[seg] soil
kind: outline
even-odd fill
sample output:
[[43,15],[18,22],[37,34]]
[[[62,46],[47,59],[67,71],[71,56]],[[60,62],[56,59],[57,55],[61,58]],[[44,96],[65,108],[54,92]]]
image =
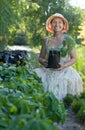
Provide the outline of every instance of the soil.
[[85,124],[81,124],[78,120],[76,116],[69,107],[67,110],[67,112],[68,112],[66,120],[64,124],[63,125],[61,124],[56,124],[59,129],[60,130],[85,130]]

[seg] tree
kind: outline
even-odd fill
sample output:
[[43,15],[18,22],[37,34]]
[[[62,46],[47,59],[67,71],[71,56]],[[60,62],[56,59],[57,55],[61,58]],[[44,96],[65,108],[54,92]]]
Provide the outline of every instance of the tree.
[[75,39],[78,44],[79,42],[78,38],[79,32],[78,33],[79,29],[80,24],[84,21],[84,17],[83,14],[84,16],[84,11],[79,8],[74,7],[76,8],[74,8],[70,6],[69,5],[69,9],[68,7],[66,11],[65,9],[65,15],[69,23],[69,32]]
[[[24,1],[24,2],[19,0],[20,1],[14,0],[0,0],[0,44],[2,44],[3,42],[3,44],[8,41],[8,38],[11,34],[12,30],[15,30],[15,28],[19,28],[19,23],[21,18],[21,14],[23,11],[25,4],[24,6],[25,1],[25,0]],[[3,41],[4,38],[4,43]]]
[[31,42],[35,45],[37,45],[41,43],[42,38],[49,35],[45,28],[45,24],[48,17],[53,14],[57,12],[62,14],[66,17],[69,22],[69,33],[74,37],[77,42],[78,42],[77,40],[78,34],[79,36],[78,29],[79,31],[79,26],[83,20],[82,13],[83,11],[79,8],[74,8],[69,4],[69,0],[50,0],[43,2],[43,0],[32,0],[32,2],[27,11],[29,19],[30,20],[27,20],[29,24],[28,31],[29,32],[31,33],[31,37],[32,41]]
[[31,36],[32,40],[32,43],[34,43],[34,45],[40,44],[43,37],[48,36],[48,33],[45,28],[45,24],[48,17],[53,14],[57,12],[62,13],[62,15],[64,11],[66,6],[67,6],[66,1],[68,0],[62,0],[64,1],[60,0],[50,0],[43,2],[43,0],[32,0],[32,2],[29,7],[29,8],[26,13],[27,14],[28,14],[29,19],[27,19],[27,23],[29,23],[29,27],[28,28],[28,24],[26,28],[28,29],[28,32],[30,32],[32,37]]
[[17,33],[23,32],[28,35],[29,43],[29,44],[33,44],[36,45],[40,44],[43,38],[49,35],[45,28],[45,24],[48,17],[57,12],[62,14],[66,17],[69,22],[69,33],[71,33],[74,37],[76,40],[78,35],[79,25],[81,24],[82,20],[82,12],[80,9],[76,8],[72,8],[69,4],[69,0],[48,0],[44,2],[42,1],[44,0],[30,0],[32,1],[24,0],[18,0],[20,1],[14,0],[1,0],[0,3],[0,10],[1,8],[0,15],[0,37],[3,39],[4,36],[6,40],[7,39],[7,37],[10,44],[12,40],[13,42],[14,35],[15,37]]
[[17,16],[17,10],[19,3],[17,0],[0,0],[0,11],[1,9],[0,14],[0,35],[7,35],[9,32],[9,27],[13,25],[17,22],[17,18],[16,20]]

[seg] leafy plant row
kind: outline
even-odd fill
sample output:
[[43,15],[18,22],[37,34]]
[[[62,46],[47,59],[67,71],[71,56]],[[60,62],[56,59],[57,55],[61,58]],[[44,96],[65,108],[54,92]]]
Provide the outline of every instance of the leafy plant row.
[[70,94],[67,95],[64,99],[64,103],[66,107],[70,106],[72,110],[76,115],[78,120],[82,123],[85,124],[85,92],[83,92],[78,96],[74,96]]
[[55,125],[54,127],[54,122],[61,123],[59,122],[64,123],[66,116],[66,111],[64,107],[64,104],[59,102],[51,92],[44,92],[41,80],[37,75],[35,72],[31,71],[30,72],[26,66],[18,66],[18,67],[5,64],[1,64],[0,69],[0,130],[58,130],[58,129]]

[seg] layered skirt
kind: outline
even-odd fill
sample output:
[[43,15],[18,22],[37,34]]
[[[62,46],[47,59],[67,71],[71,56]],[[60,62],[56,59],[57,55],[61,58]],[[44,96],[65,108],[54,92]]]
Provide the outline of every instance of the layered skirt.
[[48,69],[46,68],[38,68],[34,69],[34,70],[41,79],[43,84],[44,90],[45,91],[49,91],[53,92],[56,97],[61,101],[63,100],[63,99],[67,94],[78,95],[83,91],[82,82],[82,80],[79,74],[74,68],[70,67],[69,67],[65,69],[60,71]]

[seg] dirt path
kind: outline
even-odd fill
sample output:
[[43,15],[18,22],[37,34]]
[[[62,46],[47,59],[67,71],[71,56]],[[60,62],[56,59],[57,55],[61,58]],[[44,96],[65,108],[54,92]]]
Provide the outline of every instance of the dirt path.
[[73,112],[69,109],[68,110],[68,114],[66,120],[66,122],[62,125],[60,124],[56,126],[60,129],[58,130],[85,130],[85,125],[83,125],[78,122],[76,117]]

